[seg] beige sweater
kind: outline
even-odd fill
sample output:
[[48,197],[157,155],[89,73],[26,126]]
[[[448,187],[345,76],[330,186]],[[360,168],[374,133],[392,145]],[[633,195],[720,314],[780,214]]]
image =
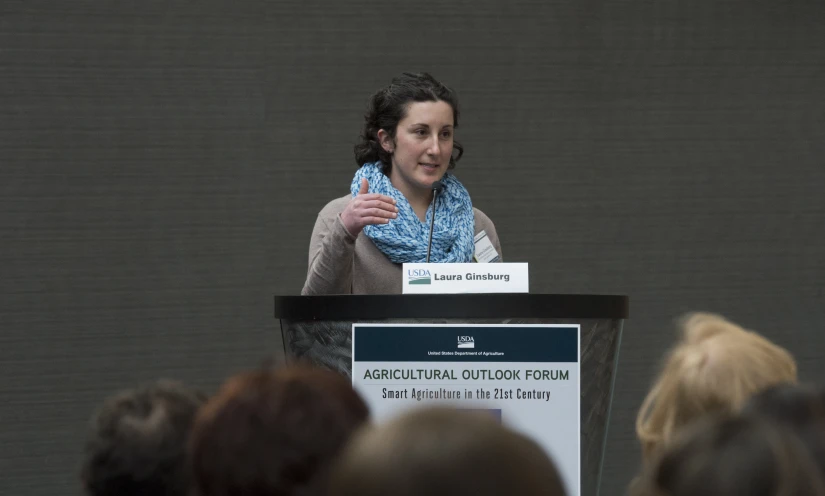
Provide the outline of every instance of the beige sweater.
[[[332,201],[325,206],[318,215],[313,231],[309,251],[309,264],[307,278],[302,291],[302,295],[337,294],[400,294],[402,290],[402,266],[391,262],[362,231],[357,237],[354,237],[348,232],[339,217],[352,197],[348,195]],[[502,253],[499,240],[493,223],[483,212],[474,208],[476,235],[484,229],[500,257]]]

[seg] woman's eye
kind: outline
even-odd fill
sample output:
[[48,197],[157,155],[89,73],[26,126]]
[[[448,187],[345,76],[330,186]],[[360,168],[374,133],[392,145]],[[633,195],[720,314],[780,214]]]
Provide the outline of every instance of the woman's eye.
[[444,131],[446,132],[442,132],[442,138],[447,139],[449,139],[452,135],[452,133],[448,131]]
[[415,134],[418,136],[426,136],[426,131],[422,129],[419,129],[415,131]]

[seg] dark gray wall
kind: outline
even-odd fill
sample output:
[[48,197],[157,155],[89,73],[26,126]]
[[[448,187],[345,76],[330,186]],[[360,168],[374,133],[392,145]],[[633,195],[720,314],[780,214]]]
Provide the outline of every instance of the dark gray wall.
[[276,347],[270,295],[284,285],[271,268],[279,237],[272,230],[270,199],[277,188],[267,177],[271,162],[264,149],[263,65],[265,18],[260,4],[199,2],[167,8],[164,2],[35,2],[3,3],[0,31],[0,338],[0,494],[10,496],[79,494],[78,467],[86,422],[96,404],[113,391],[160,377],[178,378],[211,391],[226,375],[257,364]]
[[43,495],[77,493],[76,470],[85,421],[95,404],[112,391],[161,376],[177,377],[211,391],[228,373],[256,364],[278,347],[270,295],[299,292],[305,274],[307,245],[315,215],[327,200],[345,194],[354,169],[351,151],[368,95],[401,70],[428,70],[458,90],[464,107],[459,136],[468,151],[456,171],[497,227],[507,261],[530,261],[533,292],[622,293],[632,297],[632,319],[626,324],[605,467],[603,494],[619,494],[638,464],[632,421],[662,351],[672,340],[670,319],[683,311],[701,308],[721,312],[789,347],[799,359],[804,378],[820,380],[824,367],[825,194],[825,4],[818,0],[641,1],[383,2],[220,2],[211,0],[184,4],[38,1],[4,2],[0,19],[0,390],[0,494]]

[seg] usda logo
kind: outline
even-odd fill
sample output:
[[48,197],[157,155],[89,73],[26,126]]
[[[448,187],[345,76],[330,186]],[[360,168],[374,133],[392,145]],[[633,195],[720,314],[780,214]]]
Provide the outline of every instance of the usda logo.
[[408,284],[413,285],[427,284],[427,285],[431,284],[431,275],[429,270],[425,269],[409,269],[408,272],[409,280]]

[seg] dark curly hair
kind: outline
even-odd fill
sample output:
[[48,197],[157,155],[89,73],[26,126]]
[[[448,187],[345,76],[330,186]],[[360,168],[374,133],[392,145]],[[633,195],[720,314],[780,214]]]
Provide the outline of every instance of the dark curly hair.
[[[359,141],[354,148],[355,159],[359,167],[367,163],[379,161],[383,164],[385,175],[390,172],[392,164],[392,154],[382,148],[377,135],[379,130],[384,129],[394,141],[399,122],[405,117],[408,104],[415,102],[444,101],[453,108],[454,128],[458,127],[459,112],[458,99],[456,93],[427,73],[404,73],[392,80],[391,84],[378,91],[371,97],[367,113],[365,115],[365,124]],[[454,167],[463,154],[463,146],[455,140],[452,148],[458,152],[450,159],[449,170]]]
[[88,432],[81,469],[81,476],[87,496],[188,496],[190,488],[190,479],[186,463],[187,444],[198,410],[206,401],[206,396],[177,382],[162,380],[157,382],[122,392],[107,399],[93,416]]

